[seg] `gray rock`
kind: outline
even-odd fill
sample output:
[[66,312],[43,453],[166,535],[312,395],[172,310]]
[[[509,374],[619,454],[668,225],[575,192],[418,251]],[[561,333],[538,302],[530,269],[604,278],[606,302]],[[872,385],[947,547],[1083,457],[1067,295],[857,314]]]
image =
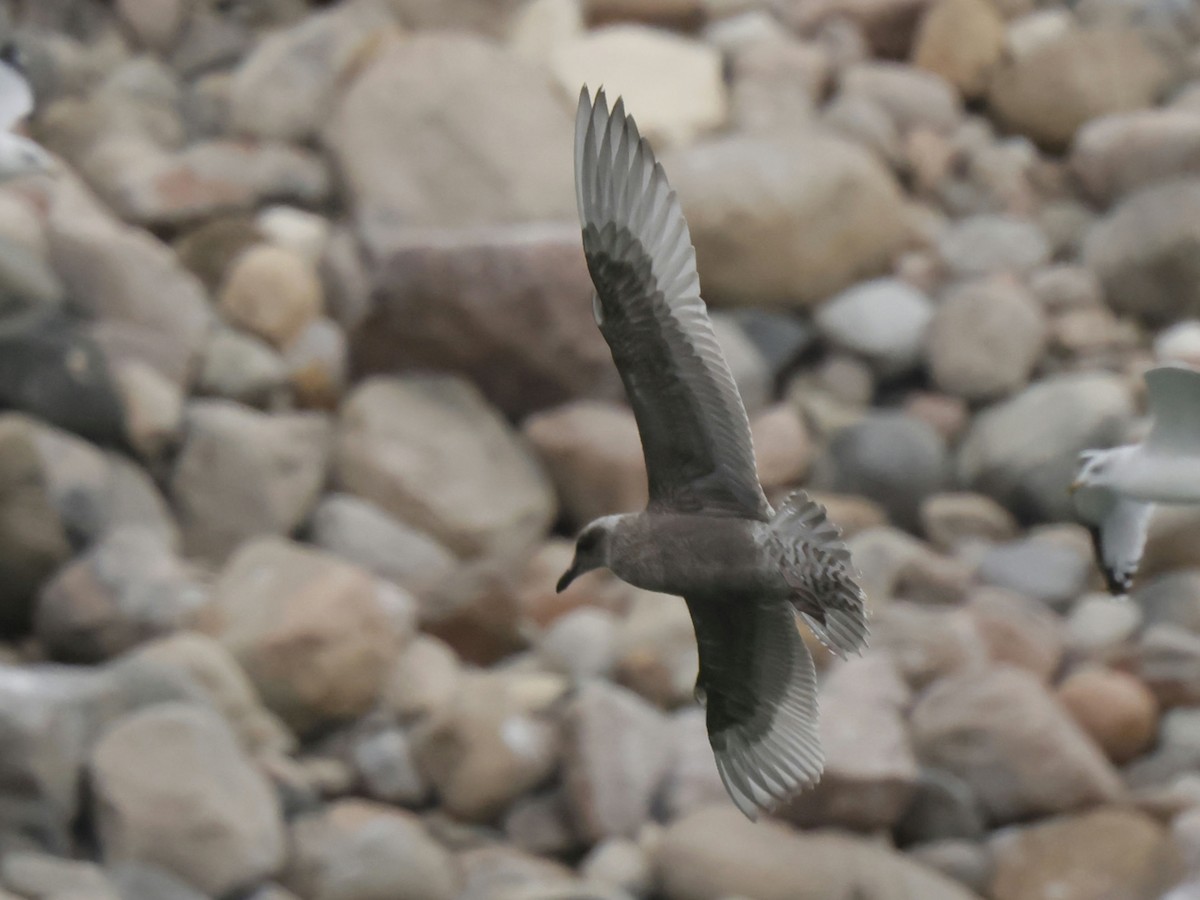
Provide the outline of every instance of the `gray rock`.
[[560,856],[579,851],[579,843],[570,814],[569,806],[560,788],[528,795],[516,801],[504,816],[503,829],[506,837],[515,845],[526,851],[544,856]]
[[655,868],[663,895],[669,900],[710,900],[727,897],[789,898],[793,900],[862,896],[883,900],[903,900],[914,896],[932,900],[969,900],[976,895],[942,875],[866,838],[830,832],[798,832],[770,823],[750,823],[732,807],[703,809],[668,825],[654,853]]
[[422,776],[417,766],[411,741],[405,732],[397,728],[387,728],[364,736],[356,741],[352,749],[352,759],[369,799],[402,806],[419,806],[429,797],[430,786]]
[[908,683],[918,690],[949,676],[977,669],[985,665],[987,650],[975,619],[964,610],[948,610],[905,601],[890,602],[872,621],[872,646],[886,651]]
[[269,784],[244,755],[227,725],[215,713],[188,705],[164,704],[128,716],[104,734],[92,753],[89,768],[96,799],[97,833],[105,861],[136,860],[159,864],[207,893],[220,894],[249,885],[275,872],[283,863],[285,851],[284,828],[278,804]]
[[501,555],[528,547],[544,534],[555,513],[552,488],[531,455],[508,426],[470,384],[445,376],[411,376],[397,379],[373,378],[360,385],[342,407],[334,476],[342,489],[370,499],[398,519],[433,536],[461,556]]
[[773,392],[770,374],[766,363],[754,343],[744,331],[733,316],[727,313],[717,311],[710,314],[714,332],[748,414],[753,416],[767,406]]
[[196,574],[183,565],[160,534],[144,529],[126,527],[104,537],[83,555],[59,571],[40,591],[33,619],[34,633],[53,658],[67,662],[94,663],[111,658],[142,642],[182,627],[208,597]]
[[316,413],[264,414],[225,400],[202,400],[189,404],[183,445],[171,477],[172,494],[179,512],[187,553],[216,562],[224,560],[243,540],[258,535],[288,535],[307,517],[324,483],[331,428],[326,418]]
[[826,457],[819,466],[834,472],[828,487],[839,492],[861,494],[883,505],[892,521],[908,526],[915,526],[919,505],[925,496],[938,490],[944,485],[947,472],[946,452],[942,440],[930,426],[901,412],[872,412],[860,422],[839,431],[830,442]]
[[921,528],[928,540],[943,551],[950,551],[959,546],[979,542],[992,543],[1014,539],[1018,532],[1018,524],[1010,512],[988,497],[967,492],[932,494],[922,502],[920,509]]
[[1080,552],[1079,548],[1063,542],[1031,537],[994,547],[981,558],[978,573],[980,580],[1044,602],[1056,607],[1064,607],[1084,592],[1090,582],[1092,573],[1092,559]]
[[1064,622],[1064,637],[1067,649],[1075,655],[1087,657],[1102,657],[1129,641],[1140,628],[1143,618],[1140,605],[1106,594],[1089,594],[1082,597],[1072,607]]
[[960,777],[940,768],[921,767],[910,803],[896,826],[897,839],[906,845],[957,839],[978,840],[986,833],[987,823],[981,803],[970,785]]
[[205,347],[196,384],[199,393],[227,399],[250,405],[264,406],[283,392],[287,383],[287,374],[284,362],[279,353],[264,341],[252,335],[230,328],[221,327],[213,331]]
[[1080,129],[1072,146],[1070,162],[1072,169],[1093,200],[1103,204],[1108,204],[1133,191],[1156,182],[1183,176],[1200,175],[1200,117],[1195,111],[1175,109],[1144,109],[1095,119]]
[[685,605],[672,596],[639,591],[634,595],[625,619],[620,623],[615,638],[615,676],[618,681],[660,707],[671,708],[690,701],[693,697],[699,661],[691,618]]
[[21,411],[98,443],[115,446],[126,445],[126,431],[121,398],[114,383],[106,358],[79,320],[58,311],[36,309],[25,313],[0,319],[0,407]]
[[898,131],[903,135],[917,128],[943,133],[952,133],[962,117],[961,103],[952,86],[937,74],[904,64],[888,61],[866,61],[848,67],[840,73],[840,91],[844,96],[865,98],[875,103],[889,115]]
[[22,416],[0,416],[0,625],[6,633],[27,631],[32,618],[34,597],[41,585],[71,554],[69,535],[46,480],[36,440],[36,424]]
[[950,292],[938,305],[929,334],[928,357],[930,371],[936,385],[946,392],[972,401],[987,400],[1012,393],[1026,384],[1042,356],[1048,334],[1046,319],[1039,305],[1024,289],[1006,280],[993,280],[965,284]]
[[470,821],[488,821],[498,815],[523,794],[545,782],[558,765],[561,747],[557,725],[540,714],[545,707],[544,687],[559,694],[565,687],[557,678],[510,676],[502,672],[464,678],[460,688],[447,706],[416,726],[412,736],[419,770],[435,786],[441,805],[452,815]]
[[680,818],[706,806],[725,805],[730,802],[716,766],[708,736],[705,710],[694,706],[687,706],[674,713],[669,720],[674,757],[671,767],[660,791],[659,802],[669,821]]
[[171,251],[145,232],[119,224],[100,211],[93,200],[62,189],[47,222],[52,263],[74,305],[100,320],[113,334],[114,350],[147,362],[179,384],[188,383],[213,318],[202,286],[177,260]]
[[377,700],[400,637],[381,604],[374,580],[364,571],[330,555],[276,538],[258,538],[243,545],[227,564],[214,585],[212,595],[218,638],[240,663],[269,708],[301,733],[363,715]]
[[595,607],[583,607],[568,612],[556,619],[544,632],[537,644],[538,657],[547,669],[570,676],[573,681],[581,682],[589,678],[607,678],[616,664],[618,633],[617,617],[606,609]]
[[125,220],[146,226],[179,227],[215,215],[249,211],[266,202],[288,202],[316,206],[328,199],[332,183],[324,158],[309,150],[277,141],[238,141],[219,137],[194,143],[175,153],[153,153],[140,149],[130,153],[121,145],[104,155],[105,169],[93,175],[98,191]]
[[789,313],[765,310],[746,309],[734,311],[731,316],[755,346],[766,364],[772,384],[777,384],[812,346],[817,338],[816,331],[807,321]]
[[608,349],[594,323],[590,305],[593,288],[580,252],[577,227],[539,225],[519,228],[440,229],[415,233],[396,244],[382,265],[372,309],[352,333],[352,357],[359,372],[389,372],[401,369],[429,369],[456,372],[472,380],[487,397],[514,417],[580,397],[615,397],[620,389]]
[[254,685],[233,655],[217,640],[195,631],[181,631],[146,643],[112,664],[118,673],[124,669],[166,682],[178,682],[196,685],[198,695],[218,711],[234,731],[243,747],[258,756],[294,752],[296,739],[282,722],[266,709]]
[[1200,238],[1197,214],[1200,209],[1200,179],[1186,179],[1140,189],[1126,197],[1088,232],[1083,248],[1083,262],[1100,276],[1108,301],[1117,312],[1135,315],[1155,324],[1166,324],[1182,318],[1200,316],[1200,276],[1191,264]]
[[972,277],[1002,273],[1022,273],[1030,271],[1047,262],[1051,253],[1050,243],[1036,222],[1008,215],[982,214],[968,217],[955,223],[941,234],[937,241],[938,254],[952,273],[961,277]]
[[0,238],[0,317],[5,317],[34,309],[48,310],[61,308],[65,299],[65,293],[63,285],[44,257],[26,244],[7,236]]
[[99,900],[118,900],[114,888],[98,865],[91,862],[62,859],[44,853],[25,851],[17,851],[5,855],[0,867],[0,878],[5,886],[31,897],[83,896],[95,897]]
[[1144,631],[1133,655],[1134,671],[1153,692],[1163,706],[1200,704],[1200,636],[1169,625],[1154,625]]
[[121,900],[208,900],[207,895],[197,890],[174,875],[158,866],[134,862],[122,862],[109,867],[106,871]]
[[866,358],[882,376],[900,374],[914,367],[919,360],[929,325],[934,316],[934,305],[924,293],[898,279],[886,278],[861,284],[844,291],[822,304],[814,317],[823,337],[835,346]]
[[820,739],[826,756],[825,769],[817,785],[788,803],[782,816],[803,825],[833,826],[865,831],[892,828],[902,816],[912,797],[918,780],[918,769],[903,717],[912,693],[887,655],[877,652],[836,665],[826,678],[821,691]]
[[1126,28],[1098,28],[1094,29],[1071,29],[1008,61],[993,75],[988,100],[993,114],[1006,128],[1029,136],[1048,149],[1061,149],[1068,145],[1079,127],[1089,120],[1105,114],[1150,106],[1166,85],[1170,74],[1165,62],[1137,30]]
[[1007,822],[1040,814],[1046,815],[1117,798],[1121,790],[1120,778],[1099,749],[1070,717],[1035,676],[1015,668],[1001,667],[941,679],[919,698],[911,714],[912,738],[921,762],[949,771],[972,787],[992,822]]
[[459,895],[461,877],[450,853],[431,837],[416,817],[383,805],[357,800],[342,800],[319,811],[298,817],[292,825],[292,856],[284,883],[299,896],[319,900],[350,900],[374,897],[410,897],[425,900],[452,900]]
[[[899,189],[889,173],[863,148],[833,135],[788,133],[765,136],[732,136],[705,141],[667,156],[664,163],[681,199],[696,249],[700,276],[707,297],[717,304],[772,307],[814,303],[864,277],[879,273],[912,237],[912,226]],[[734,233],[729,230],[730,221],[741,223]],[[812,235],[821,234],[825,239],[814,244]]]
[[454,556],[430,536],[397,520],[369,501],[348,494],[334,493],[325,496],[318,504],[311,517],[311,541],[318,546],[401,586],[419,597],[431,591],[455,566]]
[[651,802],[670,767],[673,753],[666,718],[630,691],[595,680],[581,688],[566,712],[566,735],[563,782],[581,836],[593,841],[608,837],[633,835],[649,817]]
[[949,877],[981,896],[985,895],[993,874],[993,864],[989,849],[973,841],[952,839],[928,843],[911,849],[908,855],[916,861]]
[[1007,401],[995,405],[976,417],[959,451],[958,470],[961,483],[993,497],[1023,519],[1072,519],[1073,512],[1066,489],[1073,475],[1078,453],[1085,449],[1118,443],[1133,412],[1129,390],[1123,379],[1107,374],[1073,374],[1050,377],[1028,388]]
[[267,35],[240,64],[232,75],[230,116],[233,130],[248,136],[302,142],[314,138],[333,109],[340,83],[367,41],[383,33],[394,21],[387,4],[369,1],[344,4],[310,15],[291,27]]
[[[383,257],[412,226],[455,226],[573,219],[570,111],[545,74],[475,37],[446,33],[385,41],[368,60],[327,121],[322,140],[334,156],[351,197],[360,233],[373,253]],[[519,109],[503,108],[492,102],[497,93],[525,98]],[[461,152],[466,145],[485,155],[467,162]],[[411,173],[411,178],[395,179],[397,166]]]

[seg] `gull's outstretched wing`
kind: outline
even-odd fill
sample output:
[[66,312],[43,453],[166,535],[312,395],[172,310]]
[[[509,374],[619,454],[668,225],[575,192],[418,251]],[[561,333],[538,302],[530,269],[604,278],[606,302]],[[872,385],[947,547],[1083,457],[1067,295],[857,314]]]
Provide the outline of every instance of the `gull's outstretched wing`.
[[0,49],[0,130],[9,130],[22,119],[29,115],[33,110],[34,100],[31,88],[19,64],[14,45],[8,44]]
[[1077,510],[1087,524],[1099,564],[1110,592],[1117,595],[1128,593],[1137,572],[1143,553],[1155,504],[1126,498],[1106,488],[1083,486],[1076,493],[1074,499]]
[[1143,445],[1149,453],[1168,455],[1200,455],[1200,372],[1180,366],[1161,366],[1148,371],[1145,375],[1148,391],[1148,403],[1154,421],[1151,431]]
[[720,776],[735,805],[752,820],[818,781],[824,766],[818,731],[817,692],[813,660],[798,631],[795,616],[786,603],[751,598],[687,598],[696,634],[700,661],[696,692],[706,707],[708,733]]
[[702,302],[689,231],[678,202],[650,148],[618,100],[610,115],[603,90],[592,103],[585,88],[581,94],[576,125],[575,156],[576,189],[587,264],[596,288],[595,315],[623,381],[638,424],[645,457],[651,508],[744,516],[767,520],[771,511],[758,481],[746,412]]

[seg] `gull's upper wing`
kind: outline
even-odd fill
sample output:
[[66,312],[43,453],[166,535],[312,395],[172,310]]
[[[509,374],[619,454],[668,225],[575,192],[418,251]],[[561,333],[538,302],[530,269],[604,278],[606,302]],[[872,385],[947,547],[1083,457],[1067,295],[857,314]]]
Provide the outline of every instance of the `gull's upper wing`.
[[587,264],[597,291],[594,312],[623,381],[639,427],[647,469],[651,507],[768,519],[771,511],[757,478],[748,421],[743,404],[713,331],[702,300],[689,231],[676,197],[650,147],[618,101],[610,115],[602,90],[592,104],[585,87],[580,98],[576,126],[575,157],[576,187]]
[[770,810],[819,780],[824,766],[818,731],[816,678],[812,657],[800,636],[794,614],[785,602],[756,599],[686,598],[696,634],[700,657],[697,692],[706,707],[707,727],[719,774],[735,805],[752,820],[761,810]]
[[9,130],[19,121],[31,113],[35,104],[31,88],[24,74],[19,68],[13,47],[10,45],[0,50],[0,129]]
[[1150,370],[1145,375],[1148,391],[1148,403],[1154,420],[1152,428],[1144,444],[1145,448],[1151,453],[1178,455],[1200,455],[1200,372],[1180,366],[1162,366]]

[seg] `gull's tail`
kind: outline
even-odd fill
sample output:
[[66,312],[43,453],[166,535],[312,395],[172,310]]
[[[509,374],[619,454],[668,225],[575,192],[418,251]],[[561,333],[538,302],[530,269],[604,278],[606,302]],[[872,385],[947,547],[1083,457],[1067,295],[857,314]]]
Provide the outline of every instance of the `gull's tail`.
[[850,552],[841,538],[840,530],[827,517],[824,507],[802,491],[796,491],[786,499],[771,521],[771,527],[783,549],[785,578],[793,589],[791,604],[823,644],[840,657],[861,651],[867,646],[868,631],[865,596],[852,571]]

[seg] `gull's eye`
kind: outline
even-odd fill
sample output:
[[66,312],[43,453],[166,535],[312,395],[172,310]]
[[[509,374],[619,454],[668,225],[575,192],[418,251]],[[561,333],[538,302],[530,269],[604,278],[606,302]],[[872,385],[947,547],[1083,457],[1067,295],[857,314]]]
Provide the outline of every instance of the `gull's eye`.
[[577,550],[581,552],[587,552],[593,550],[596,546],[598,542],[599,536],[595,530],[590,530],[581,535],[577,543]]

